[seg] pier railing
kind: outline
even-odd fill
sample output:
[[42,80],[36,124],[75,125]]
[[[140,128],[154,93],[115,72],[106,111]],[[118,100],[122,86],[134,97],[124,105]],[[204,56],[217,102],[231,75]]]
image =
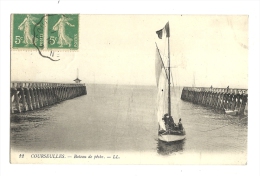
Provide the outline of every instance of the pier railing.
[[81,84],[69,83],[58,83],[42,82],[26,82],[16,81],[12,81],[11,84],[11,88],[29,87],[57,87],[62,86],[73,87],[78,86],[76,87],[85,86],[85,84]]
[[240,114],[248,115],[248,89],[225,88],[219,88],[191,87],[184,87],[182,91],[181,99],[185,101],[188,101],[193,103],[196,104],[213,107],[213,108],[223,110],[223,109],[236,110],[237,110],[239,115]]
[[52,105],[62,101],[70,99],[87,94],[87,92],[85,84],[58,83],[38,82],[27,82],[13,81],[10,86],[11,92],[10,99],[11,97],[11,103],[10,107],[11,109],[11,113],[16,113],[25,112],[25,111],[38,109],[43,107]]

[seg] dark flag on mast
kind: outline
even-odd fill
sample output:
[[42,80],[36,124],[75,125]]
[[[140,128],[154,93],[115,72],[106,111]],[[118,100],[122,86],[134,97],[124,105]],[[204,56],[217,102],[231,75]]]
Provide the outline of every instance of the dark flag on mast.
[[164,28],[160,30],[156,31],[156,33],[161,40],[163,35],[165,33],[166,33],[166,37],[170,37],[170,31],[169,22],[167,22]]

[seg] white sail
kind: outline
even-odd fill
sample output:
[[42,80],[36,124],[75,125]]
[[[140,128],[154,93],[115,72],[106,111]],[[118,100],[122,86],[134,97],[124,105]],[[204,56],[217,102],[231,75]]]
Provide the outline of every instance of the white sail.
[[162,130],[166,130],[164,120],[162,120],[165,114],[169,113],[168,110],[168,104],[170,104],[169,100],[168,102],[168,96],[170,96],[168,90],[168,78],[170,77],[169,72],[170,71],[165,68],[169,66],[165,63],[169,64],[169,53],[168,51],[168,56],[165,56],[165,52],[161,52],[161,51],[165,51],[165,44],[167,37],[169,40],[170,35],[169,26],[169,22],[160,30],[156,31],[156,35],[157,34],[159,39],[163,39],[159,42],[163,46],[159,48],[163,50],[159,50],[156,42],[157,51],[155,65],[155,69],[157,86],[158,90],[157,91],[157,117],[159,125],[159,130],[164,129]]
[[167,84],[167,77],[164,63],[167,58],[161,56],[159,52],[159,49],[157,48],[155,64],[155,72],[157,87],[157,117],[160,129],[166,130],[164,122],[162,119],[165,113],[166,114],[168,110],[168,102],[167,97],[168,93]]
[[158,51],[157,54],[155,62],[155,70],[156,84],[158,88],[159,82],[159,80],[163,66],[162,67],[162,62],[160,58]]
[[157,112],[157,116],[159,125],[161,129],[166,130],[164,122],[162,119],[165,114],[166,114],[168,110],[167,103],[168,103],[167,98],[167,92],[168,94],[167,85],[167,79],[165,71],[162,69],[159,79],[158,85],[157,100],[157,108],[158,106]]

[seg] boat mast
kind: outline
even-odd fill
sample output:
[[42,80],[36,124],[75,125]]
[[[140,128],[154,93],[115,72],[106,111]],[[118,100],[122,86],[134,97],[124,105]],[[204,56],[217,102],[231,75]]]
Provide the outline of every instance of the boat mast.
[[[170,84],[170,48],[169,39],[170,35],[168,33],[168,76],[169,74],[168,79],[168,112],[170,118],[171,116],[171,99]],[[170,32],[169,21],[168,23],[168,32]]]

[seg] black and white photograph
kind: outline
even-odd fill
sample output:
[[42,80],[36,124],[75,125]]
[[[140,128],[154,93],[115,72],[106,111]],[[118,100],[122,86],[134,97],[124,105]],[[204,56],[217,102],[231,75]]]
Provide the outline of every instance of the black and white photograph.
[[[259,14],[255,14],[257,2],[252,2],[247,6],[246,2],[227,3],[189,2],[189,11],[183,3],[167,2],[163,5],[159,1],[122,2],[75,2],[58,0],[51,2],[38,3],[37,9],[28,9],[29,2],[17,2],[14,8],[1,13],[1,25],[5,30],[1,44],[1,161],[7,162],[5,169],[9,173],[18,173],[18,167],[27,171],[29,167],[35,172],[36,168],[51,167],[58,165],[65,165],[61,172],[71,169],[68,173],[79,174],[80,170],[71,168],[82,167],[86,175],[96,175],[97,168],[92,171],[91,166],[100,166],[100,172],[107,172],[101,168],[114,169],[116,175],[122,172],[116,169],[122,166],[136,166],[142,168],[132,169],[125,175],[146,175],[141,170],[148,166],[152,167],[149,174],[163,174],[168,171],[176,175],[184,175],[210,173],[225,173],[229,175],[243,175],[260,162],[252,160],[259,152],[259,118],[259,101],[259,78],[259,38],[256,32],[259,27]],[[47,170],[40,174],[46,175]],[[3,4],[13,4],[7,1]],[[31,2],[32,7],[37,3]],[[9,42],[7,47],[3,43]]]
[[[180,164],[247,164],[248,98],[248,15],[88,15],[80,14],[77,19],[71,14],[42,14],[37,18],[35,14],[30,14],[20,19],[21,14],[13,14],[12,35],[12,42],[17,43],[17,30],[24,28],[21,37],[26,44],[15,48],[11,48],[11,113],[10,136],[11,162],[18,163],[39,161],[44,162],[43,158],[50,160],[63,158],[77,162],[88,163],[94,162],[109,163],[124,163],[161,164],[165,163]],[[70,49],[75,40],[70,34],[75,32],[79,27],[78,50]],[[37,46],[37,31],[43,31],[43,47]],[[46,42],[52,45],[56,42],[60,44],[57,48],[51,49],[44,47]],[[22,24],[16,23],[19,19],[24,20]],[[50,27],[52,21],[57,24]],[[128,160],[131,155],[134,159]],[[221,158],[226,155],[225,161]],[[159,158],[155,160],[148,157]]]

